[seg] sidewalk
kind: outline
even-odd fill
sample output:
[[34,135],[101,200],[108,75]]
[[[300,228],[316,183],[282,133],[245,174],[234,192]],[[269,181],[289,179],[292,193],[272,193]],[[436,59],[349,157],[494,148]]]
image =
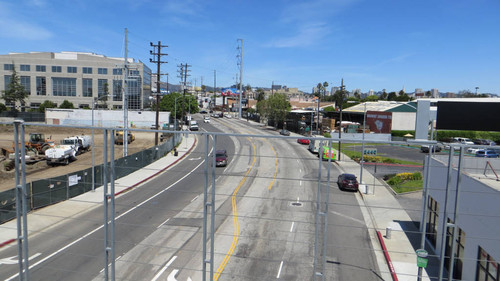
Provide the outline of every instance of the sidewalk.
[[[392,261],[392,266],[398,280],[415,280],[418,272],[416,250],[412,245],[407,235],[411,235],[419,241],[413,241],[414,245],[420,245],[420,234],[410,233],[412,234],[405,233],[407,226],[412,220],[386,185],[378,180],[364,168],[363,173],[363,184],[366,184],[368,192],[363,192],[364,188],[360,187],[361,200],[358,200],[360,204],[369,232],[381,274],[384,280],[393,280],[390,270],[390,266],[387,262],[378,236],[376,231],[380,232],[381,238],[385,244],[390,261]],[[343,172],[355,174],[359,179],[361,165],[342,154],[342,160],[336,162]],[[390,237],[386,237],[386,230],[389,226],[392,229]],[[423,274],[423,280],[430,280],[424,269]]]
[[[66,220],[80,215],[95,207],[102,206],[104,196],[102,186],[91,191],[65,201],[33,211],[28,214],[28,230],[30,235],[34,235],[48,228],[58,224]],[[197,143],[196,135],[188,135],[188,137],[183,137],[182,141],[177,148],[178,156],[174,156],[171,152],[160,159],[145,167],[124,177],[120,178],[115,181],[115,195],[117,196],[147,181],[158,174],[163,172],[174,165],[183,158],[190,153]],[[17,220],[15,219],[0,225],[0,248],[8,245],[12,246],[16,244],[17,230]]]

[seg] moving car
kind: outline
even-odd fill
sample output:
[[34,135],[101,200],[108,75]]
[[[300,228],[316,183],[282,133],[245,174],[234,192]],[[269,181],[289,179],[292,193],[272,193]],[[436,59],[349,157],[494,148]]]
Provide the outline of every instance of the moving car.
[[209,116],[205,116],[204,119],[204,123],[210,123],[210,117]]
[[287,129],[282,129],[281,131],[280,129],[280,134],[286,136],[290,136],[290,131],[286,130]]
[[196,121],[195,120],[191,120],[189,124],[189,129],[192,131],[198,131],[199,129],[199,127]]
[[352,174],[344,173],[340,175],[339,175],[337,183],[340,189],[343,190],[347,190],[358,191],[359,185],[356,176]]
[[477,157],[494,158],[498,158],[499,156],[499,155],[496,151],[492,150],[487,150],[481,149],[483,150],[478,150],[475,155]]
[[303,144],[309,145],[310,141],[309,139],[303,138],[298,138],[297,141],[298,143]]
[[217,150],[216,153],[215,158],[216,156],[216,167],[228,166],[227,165],[227,154],[226,150],[222,149],[223,150]]

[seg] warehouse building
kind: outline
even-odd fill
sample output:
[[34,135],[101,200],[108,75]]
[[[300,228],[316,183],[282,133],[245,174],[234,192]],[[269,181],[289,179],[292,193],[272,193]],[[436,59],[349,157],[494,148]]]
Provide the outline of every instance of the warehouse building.
[[[124,100],[124,93],[127,92],[127,108],[133,110],[141,110],[148,105],[151,94],[151,70],[143,63],[131,58],[127,59],[128,79],[124,81],[125,58],[113,58],[91,53],[69,52],[54,53],[50,52],[32,52],[28,53],[11,53],[7,55],[0,55],[0,90],[5,90],[10,82],[14,68],[22,84],[29,94],[25,105],[15,104],[16,108],[20,111],[26,111],[30,109],[36,109],[46,100],[54,102],[59,106],[66,99],[78,108],[91,108],[95,101],[99,108],[119,109],[123,108]],[[13,105],[5,104],[9,107]]]

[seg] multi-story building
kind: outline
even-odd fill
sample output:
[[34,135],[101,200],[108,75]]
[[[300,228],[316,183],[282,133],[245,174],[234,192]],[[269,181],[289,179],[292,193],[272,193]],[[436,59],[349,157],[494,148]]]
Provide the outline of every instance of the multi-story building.
[[[131,58],[128,59],[128,78],[125,84],[124,77],[125,58],[113,58],[91,53],[67,52],[56,53],[50,52],[33,52],[29,53],[11,53],[7,55],[0,55],[0,76],[4,77],[0,81],[0,90],[5,90],[10,82],[14,68],[20,78],[20,82],[29,93],[25,107],[32,109],[38,108],[44,101],[49,100],[59,105],[66,99],[78,108],[90,108],[95,101],[99,101],[99,107],[105,107],[115,109],[123,109],[123,98],[126,91],[128,109],[139,110],[148,105],[151,94],[151,70],[144,64]],[[21,108],[18,103],[16,107]]]

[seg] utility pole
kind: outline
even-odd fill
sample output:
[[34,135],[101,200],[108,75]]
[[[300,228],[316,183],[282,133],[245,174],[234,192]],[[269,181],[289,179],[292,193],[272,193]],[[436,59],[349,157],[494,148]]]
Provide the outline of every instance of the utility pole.
[[342,110],[344,98],[344,90],[345,86],[343,83],[343,77],[341,81],[340,94],[340,117],[339,130],[339,134],[338,151],[338,155],[339,155],[338,159],[340,162],[341,158],[341,142],[342,124]]
[[[160,78],[162,74],[161,73],[160,67],[162,63],[168,63],[165,61],[161,61],[161,56],[165,56],[169,54],[163,53],[161,53],[161,48],[164,47],[169,47],[166,45],[161,45],[161,41],[158,41],[158,44],[156,45],[151,42],[150,41],[150,46],[153,47],[153,50],[150,50],[150,54],[154,56],[156,56],[156,60],[154,60],[150,58],[150,62],[152,63],[156,63],[157,65],[157,71],[156,76],[157,74],[156,99],[156,116],[155,129],[158,130],[159,128],[159,114],[160,90]],[[156,131],[155,134],[155,146],[159,145],[158,144],[158,131]],[[167,84],[168,86],[168,81]]]
[[214,98],[213,102],[212,109],[216,106],[216,97],[217,99],[216,92],[216,70],[214,70],[214,85],[213,98]]
[[239,119],[241,119],[242,115],[242,95],[243,93],[242,88],[242,84],[243,66],[243,39],[238,39],[239,42],[240,40],[241,46],[237,48],[240,50],[240,54],[238,56],[239,60],[240,72],[240,76],[239,95]]
[[178,73],[179,71],[179,76],[177,77],[181,78],[181,84],[183,84],[183,89],[182,108],[182,113],[181,118],[183,118],[185,114],[185,99],[187,84],[187,76],[191,76],[187,74],[190,70],[187,69],[192,66],[186,63],[186,64],[182,64],[178,65],[179,68]]

